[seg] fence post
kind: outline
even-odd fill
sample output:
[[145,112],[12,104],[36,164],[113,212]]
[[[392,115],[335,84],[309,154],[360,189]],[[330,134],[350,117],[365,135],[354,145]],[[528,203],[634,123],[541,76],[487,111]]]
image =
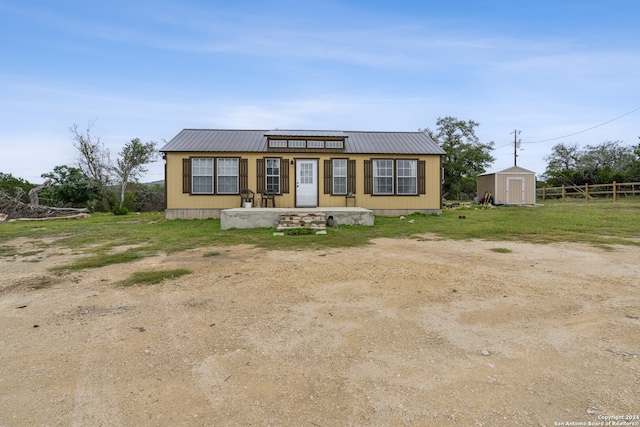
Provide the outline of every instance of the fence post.
[[562,188],[562,200],[564,203],[565,199],[565,186],[563,183]]
[[589,184],[587,183],[585,183],[585,195],[587,203],[589,200],[589,194],[588,192],[589,188]]
[[613,181],[613,201],[615,202],[617,199],[617,185],[616,181]]
[[546,187],[547,186],[543,187],[543,201],[547,200],[546,199]]

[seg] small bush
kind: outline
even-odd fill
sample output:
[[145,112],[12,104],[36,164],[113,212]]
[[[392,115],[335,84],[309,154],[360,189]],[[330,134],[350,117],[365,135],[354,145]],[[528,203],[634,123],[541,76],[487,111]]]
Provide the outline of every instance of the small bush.
[[311,235],[316,233],[317,229],[307,228],[293,228],[284,231],[284,234],[290,236],[307,235]]
[[129,213],[129,209],[125,206],[116,206],[111,209],[111,210],[113,214],[118,216],[122,215],[126,215]]

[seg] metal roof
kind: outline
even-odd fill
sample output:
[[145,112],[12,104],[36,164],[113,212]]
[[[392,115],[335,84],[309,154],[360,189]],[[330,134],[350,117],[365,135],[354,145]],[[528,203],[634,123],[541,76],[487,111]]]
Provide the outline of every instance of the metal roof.
[[344,153],[353,154],[425,154],[442,155],[446,154],[425,132],[378,132],[356,131],[309,131],[301,130],[297,131],[261,130],[219,130],[197,129],[184,129],[158,151],[165,152],[276,152],[274,148],[269,150],[267,144],[269,136],[304,137],[346,137]]
[[272,136],[295,137],[316,137],[347,138],[348,136],[345,132],[341,131],[319,130],[284,130],[276,129],[265,132],[265,136]]

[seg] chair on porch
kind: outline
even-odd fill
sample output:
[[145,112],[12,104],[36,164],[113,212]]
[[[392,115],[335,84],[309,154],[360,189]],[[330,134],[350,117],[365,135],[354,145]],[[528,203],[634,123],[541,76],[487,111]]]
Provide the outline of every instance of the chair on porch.
[[246,188],[240,190],[240,194],[241,200],[240,207],[243,207],[245,202],[250,202],[252,207],[254,206],[255,193],[251,190]]
[[275,195],[277,194],[275,190],[271,189],[265,189],[261,194],[261,207],[268,207],[269,201],[271,201],[272,207],[276,208],[275,203]]

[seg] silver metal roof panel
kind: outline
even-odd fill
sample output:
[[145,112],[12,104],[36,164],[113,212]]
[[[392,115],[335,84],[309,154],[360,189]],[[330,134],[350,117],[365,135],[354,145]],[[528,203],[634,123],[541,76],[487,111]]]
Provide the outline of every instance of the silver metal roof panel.
[[277,129],[265,132],[265,136],[272,136],[295,137],[316,137],[347,138],[348,136],[345,132],[341,131],[319,130],[281,130]]
[[226,130],[184,129],[159,150],[163,152],[275,152],[273,148],[269,150],[267,146],[268,136],[307,137],[346,137],[344,152],[356,154],[425,154],[442,155],[446,154],[425,132],[377,132],[355,131],[287,131],[286,135],[282,135],[282,131],[253,130]]

